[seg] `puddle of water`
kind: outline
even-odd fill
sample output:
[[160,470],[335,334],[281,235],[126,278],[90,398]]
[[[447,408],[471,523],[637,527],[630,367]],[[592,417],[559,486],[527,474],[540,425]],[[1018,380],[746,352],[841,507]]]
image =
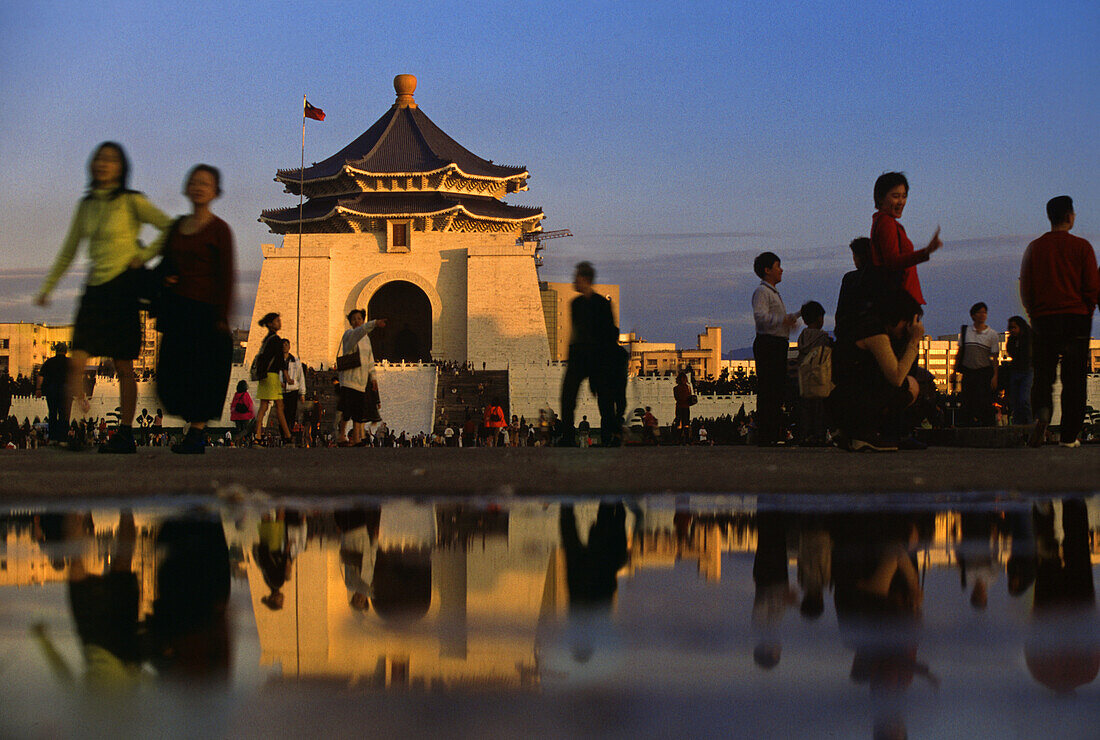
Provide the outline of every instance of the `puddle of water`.
[[123,735],[257,737],[291,733],[360,735],[367,731],[451,736],[708,735],[953,737],[963,735],[1094,737],[1100,718],[1100,639],[1094,586],[1100,561],[1100,497],[1053,498],[655,497],[624,500],[548,499],[489,501],[358,499],[276,503],[245,496],[223,500],[173,499],[120,506],[12,511],[0,518],[0,734],[12,737]]

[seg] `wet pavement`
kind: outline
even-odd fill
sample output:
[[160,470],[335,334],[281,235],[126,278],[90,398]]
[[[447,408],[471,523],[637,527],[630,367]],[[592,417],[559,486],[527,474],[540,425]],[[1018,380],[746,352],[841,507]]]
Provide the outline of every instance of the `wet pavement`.
[[731,495],[401,497],[363,496],[280,498],[236,488],[219,498],[192,494],[119,501],[75,499],[63,505],[18,504],[0,511],[0,735],[7,737],[266,737],[296,734],[337,736],[584,737],[726,736],[731,737],[1095,737],[1100,721],[1100,635],[1094,591],[1100,565],[1100,496],[1079,494]]
[[56,449],[0,451],[0,502],[17,504],[65,498],[104,498],[159,495],[173,491],[213,494],[230,487],[301,497],[375,494],[447,496],[514,493],[518,495],[615,494],[645,495],[653,492],[714,493],[844,493],[998,492],[1091,493],[1100,488],[1100,445],[1092,444],[1076,449],[1058,448],[973,449],[934,447],[921,452],[849,453],[831,448],[679,447],[599,449],[494,448],[262,449],[210,448],[202,457],[173,455],[165,448],[141,447],[136,455],[98,455],[93,452],[71,453]]

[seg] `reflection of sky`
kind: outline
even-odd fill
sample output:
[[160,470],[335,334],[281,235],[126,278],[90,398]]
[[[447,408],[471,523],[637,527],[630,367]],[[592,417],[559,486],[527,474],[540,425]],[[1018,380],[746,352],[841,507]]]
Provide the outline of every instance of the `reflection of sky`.
[[[134,184],[170,213],[185,210],[179,182],[190,165],[204,160],[223,168],[225,195],[215,206],[235,230],[243,269],[258,269],[260,243],[276,241],[256,219],[262,208],[294,205],[270,178],[299,162],[302,93],[329,114],[323,123],[309,122],[306,162],[326,158],[363,132],[393,102],[392,75],[407,71],[419,76],[418,103],[443,129],[480,156],[529,167],[531,191],[510,196],[510,202],[544,207],[547,229],[572,228],[576,237],[551,244],[544,279],[565,280],[574,254],[583,253],[623,286],[624,317],[652,340],[692,342],[702,320],[724,321],[748,300],[731,294],[688,326],[642,310],[648,288],[660,282],[687,296],[694,282],[676,271],[629,273],[609,263],[624,251],[639,259],[719,251],[739,253],[740,260],[723,269],[730,283],[752,283],[750,253],[767,247],[785,256],[806,248],[836,252],[870,227],[872,180],[885,169],[905,169],[915,187],[904,222],[920,247],[940,222],[947,246],[935,259],[947,270],[970,270],[980,281],[956,298],[957,285],[929,276],[924,291],[945,317],[929,328],[941,334],[962,321],[953,317],[980,296],[998,327],[1011,310],[1011,281],[997,269],[999,259],[968,240],[1001,238],[1019,254],[1029,237],[1046,230],[1042,204],[1054,194],[1071,193],[1080,205],[1078,228],[1085,235],[1098,233],[1098,65],[1094,47],[1100,5],[1087,1],[941,4],[701,2],[690,5],[643,3],[624,9],[610,2],[452,4],[379,2],[366,14],[359,3],[218,2],[78,4],[48,0],[0,3],[0,45],[6,51],[0,91],[10,103],[0,111],[0,265],[43,268],[55,254],[84,181],[84,163],[95,142],[113,138],[127,145],[134,163]],[[835,299],[836,275],[789,273],[787,284],[797,299]],[[71,312],[60,298],[55,312],[33,314],[65,320]],[[682,233],[701,235],[673,241],[650,235]]]

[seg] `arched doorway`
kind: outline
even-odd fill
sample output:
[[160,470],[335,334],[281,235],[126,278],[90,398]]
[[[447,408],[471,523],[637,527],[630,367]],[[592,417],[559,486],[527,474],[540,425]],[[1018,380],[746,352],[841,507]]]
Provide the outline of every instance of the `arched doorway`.
[[430,300],[421,288],[410,282],[395,280],[382,285],[369,299],[367,310],[368,320],[387,318],[387,327],[378,329],[371,333],[373,352],[377,360],[385,359],[391,362],[427,362],[431,361],[432,315]]

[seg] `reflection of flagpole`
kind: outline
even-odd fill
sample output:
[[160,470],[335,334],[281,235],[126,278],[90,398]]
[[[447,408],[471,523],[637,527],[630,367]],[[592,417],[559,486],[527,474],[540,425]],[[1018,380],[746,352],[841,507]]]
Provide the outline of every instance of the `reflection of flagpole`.
[[306,123],[306,112],[307,98],[303,93],[302,142],[300,176],[299,228],[298,242],[297,271],[296,317],[295,328],[296,333],[295,350],[301,358],[300,333],[300,310],[301,258],[303,223],[304,187],[304,154]]

